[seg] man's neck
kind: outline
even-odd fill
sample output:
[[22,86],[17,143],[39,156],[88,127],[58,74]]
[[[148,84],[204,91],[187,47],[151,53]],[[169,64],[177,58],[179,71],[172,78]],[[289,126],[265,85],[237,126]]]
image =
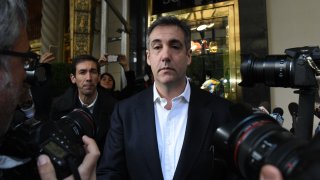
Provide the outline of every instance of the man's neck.
[[79,97],[82,102],[83,103],[87,105],[88,105],[92,104],[95,99],[96,99],[97,95],[97,91],[95,91],[95,93],[89,95],[79,94]]
[[161,97],[167,99],[165,100],[170,101],[174,98],[182,94],[185,89],[186,85],[186,81],[182,83],[181,83],[178,85],[169,85],[157,84],[156,82],[156,87],[158,92]]

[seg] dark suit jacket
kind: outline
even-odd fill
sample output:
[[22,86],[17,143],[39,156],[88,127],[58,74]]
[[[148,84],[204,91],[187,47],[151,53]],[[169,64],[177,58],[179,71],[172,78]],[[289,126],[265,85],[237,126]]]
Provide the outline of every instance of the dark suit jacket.
[[[104,152],[97,170],[97,177],[102,180],[115,179],[158,180],[163,179],[157,142],[152,87],[117,104],[111,118],[111,126],[106,141]],[[214,167],[220,170],[221,177],[214,171],[213,166],[212,137],[216,128],[224,122],[228,121],[230,114],[227,108],[232,104],[228,101],[197,88],[191,88],[191,93],[186,131],[184,141],[179,160],[174,176],[175,180],[195,179],[199,180],[204,179],[212,180],[213,179],[222,179],[226,172],[221,172],[220,167]]]

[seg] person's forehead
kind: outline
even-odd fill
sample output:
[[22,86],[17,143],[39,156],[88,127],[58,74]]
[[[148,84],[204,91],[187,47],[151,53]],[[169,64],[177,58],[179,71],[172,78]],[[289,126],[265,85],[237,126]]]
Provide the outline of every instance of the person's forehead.
[[96,63],[90,60],[86,60],[79,62],[76,66],[77,69],[82,69],[86,68],[84,69],[91,68],[89,69],[93,68],[97,69],[97,67]]
[[151,33],[150,34],[150,38],[151,40],[155,39],[159,39],[161,36],[161,38],[166,37],[173,37],[177,39],[182,39],[184,38],[184,34],[182,29],[179,27],[175,25],[160,25],[156,27],[155,27]]
[[111,78],[108,74],[105,74],[101,77],[104,78],[109,78],[107,79]]

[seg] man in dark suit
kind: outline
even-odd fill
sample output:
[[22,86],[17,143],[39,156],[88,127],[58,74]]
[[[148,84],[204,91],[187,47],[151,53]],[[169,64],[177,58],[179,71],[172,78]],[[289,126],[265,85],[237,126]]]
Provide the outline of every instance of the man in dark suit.
[[111,118],[111,126],[106,141],[106,145],[97,172],[98,179],[124,179],[151,180],[194,179],[226,179],[229,175],[221,164],[214,163],[214,159],[217,158],[212,141],[213,134],[217,127],[230,119],[228,108],[232,104],[226,100],[194,87],[190,86],[186,76],[186,70],[191,61],[191,51],[190,47],[191,37],[190,29],[185,22],[173,17],[161,17],[152,24],[148,31],[147,52],[147,62],[151,67],[154,78],[154,86],[117,104]]
[[71,68],[72,74],[71,72],[70,78],[74,86],[70,87],[64,94],[54,100],[51,111],[50,120],[57,120],[70,112],[75,108],[87,108],[92,114],[95,122],[96,128],[96,135],[95,139],[100,150],[102,153],[105,140],[105,138],[110,125],[110,117],[114,107],[116,100],[111,95],[104,91],[96,87],[100,79],[100,67],[97,59],[90,55],[81,55],[73,58],[73,63]]

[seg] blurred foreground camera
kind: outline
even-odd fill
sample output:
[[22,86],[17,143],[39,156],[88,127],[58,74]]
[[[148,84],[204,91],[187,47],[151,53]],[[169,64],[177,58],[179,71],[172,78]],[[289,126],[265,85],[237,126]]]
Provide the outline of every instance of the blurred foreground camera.
[[319,47],[301,47],[295,48],[286,49],[285,52],[286,55],[269,55],[263,58],[258,58],[251,55],[242,55],[242,61],[240,70],[241,72],[242,82],[238,85],[248,87],[252,86],[256,83],[263,83],[267,86],[274,87],[289,87],[293,88],[314,87],[317,85],[315,75],[320,75],[320,71],[317,67],[317,64],[320,64],[320,52]]
[[81,164],[86,153],[84,147],[83,148],[82,136],[86,135],[93,138],[95,135],[96,128],[92,117],[90,113],[82,109],[74,109],[72,112],[62,117],[57,121],[52,121],[44,123],[34,119],[30,119],[22,123],[12,125],[5,137],[5,142],[2,143],[1,154],[22,159],[30,158],[31,159],[36,159],[41,154],[47,154],[50,158],[55,168],[58,179],[64,178],[72,174],[77,173],[77,167]]
[[265,164],[272,164],[278,167],[282,173],[284,179],[319,179],[320,175],[319,169],[320,167],[320,137],[316,136],[309,143],[307,140],[299,139],[285,129],[281,127],[277,121],[267,114],[261,113],[253,113],[252,110],[240,104],[238,104],[231,107],[233,121],[218,128],[214,135],[213,140],[217,151],[223,154],[229,165],[237,171],[244,177],[250,180],[254,180],[258,179],[261,167]]

